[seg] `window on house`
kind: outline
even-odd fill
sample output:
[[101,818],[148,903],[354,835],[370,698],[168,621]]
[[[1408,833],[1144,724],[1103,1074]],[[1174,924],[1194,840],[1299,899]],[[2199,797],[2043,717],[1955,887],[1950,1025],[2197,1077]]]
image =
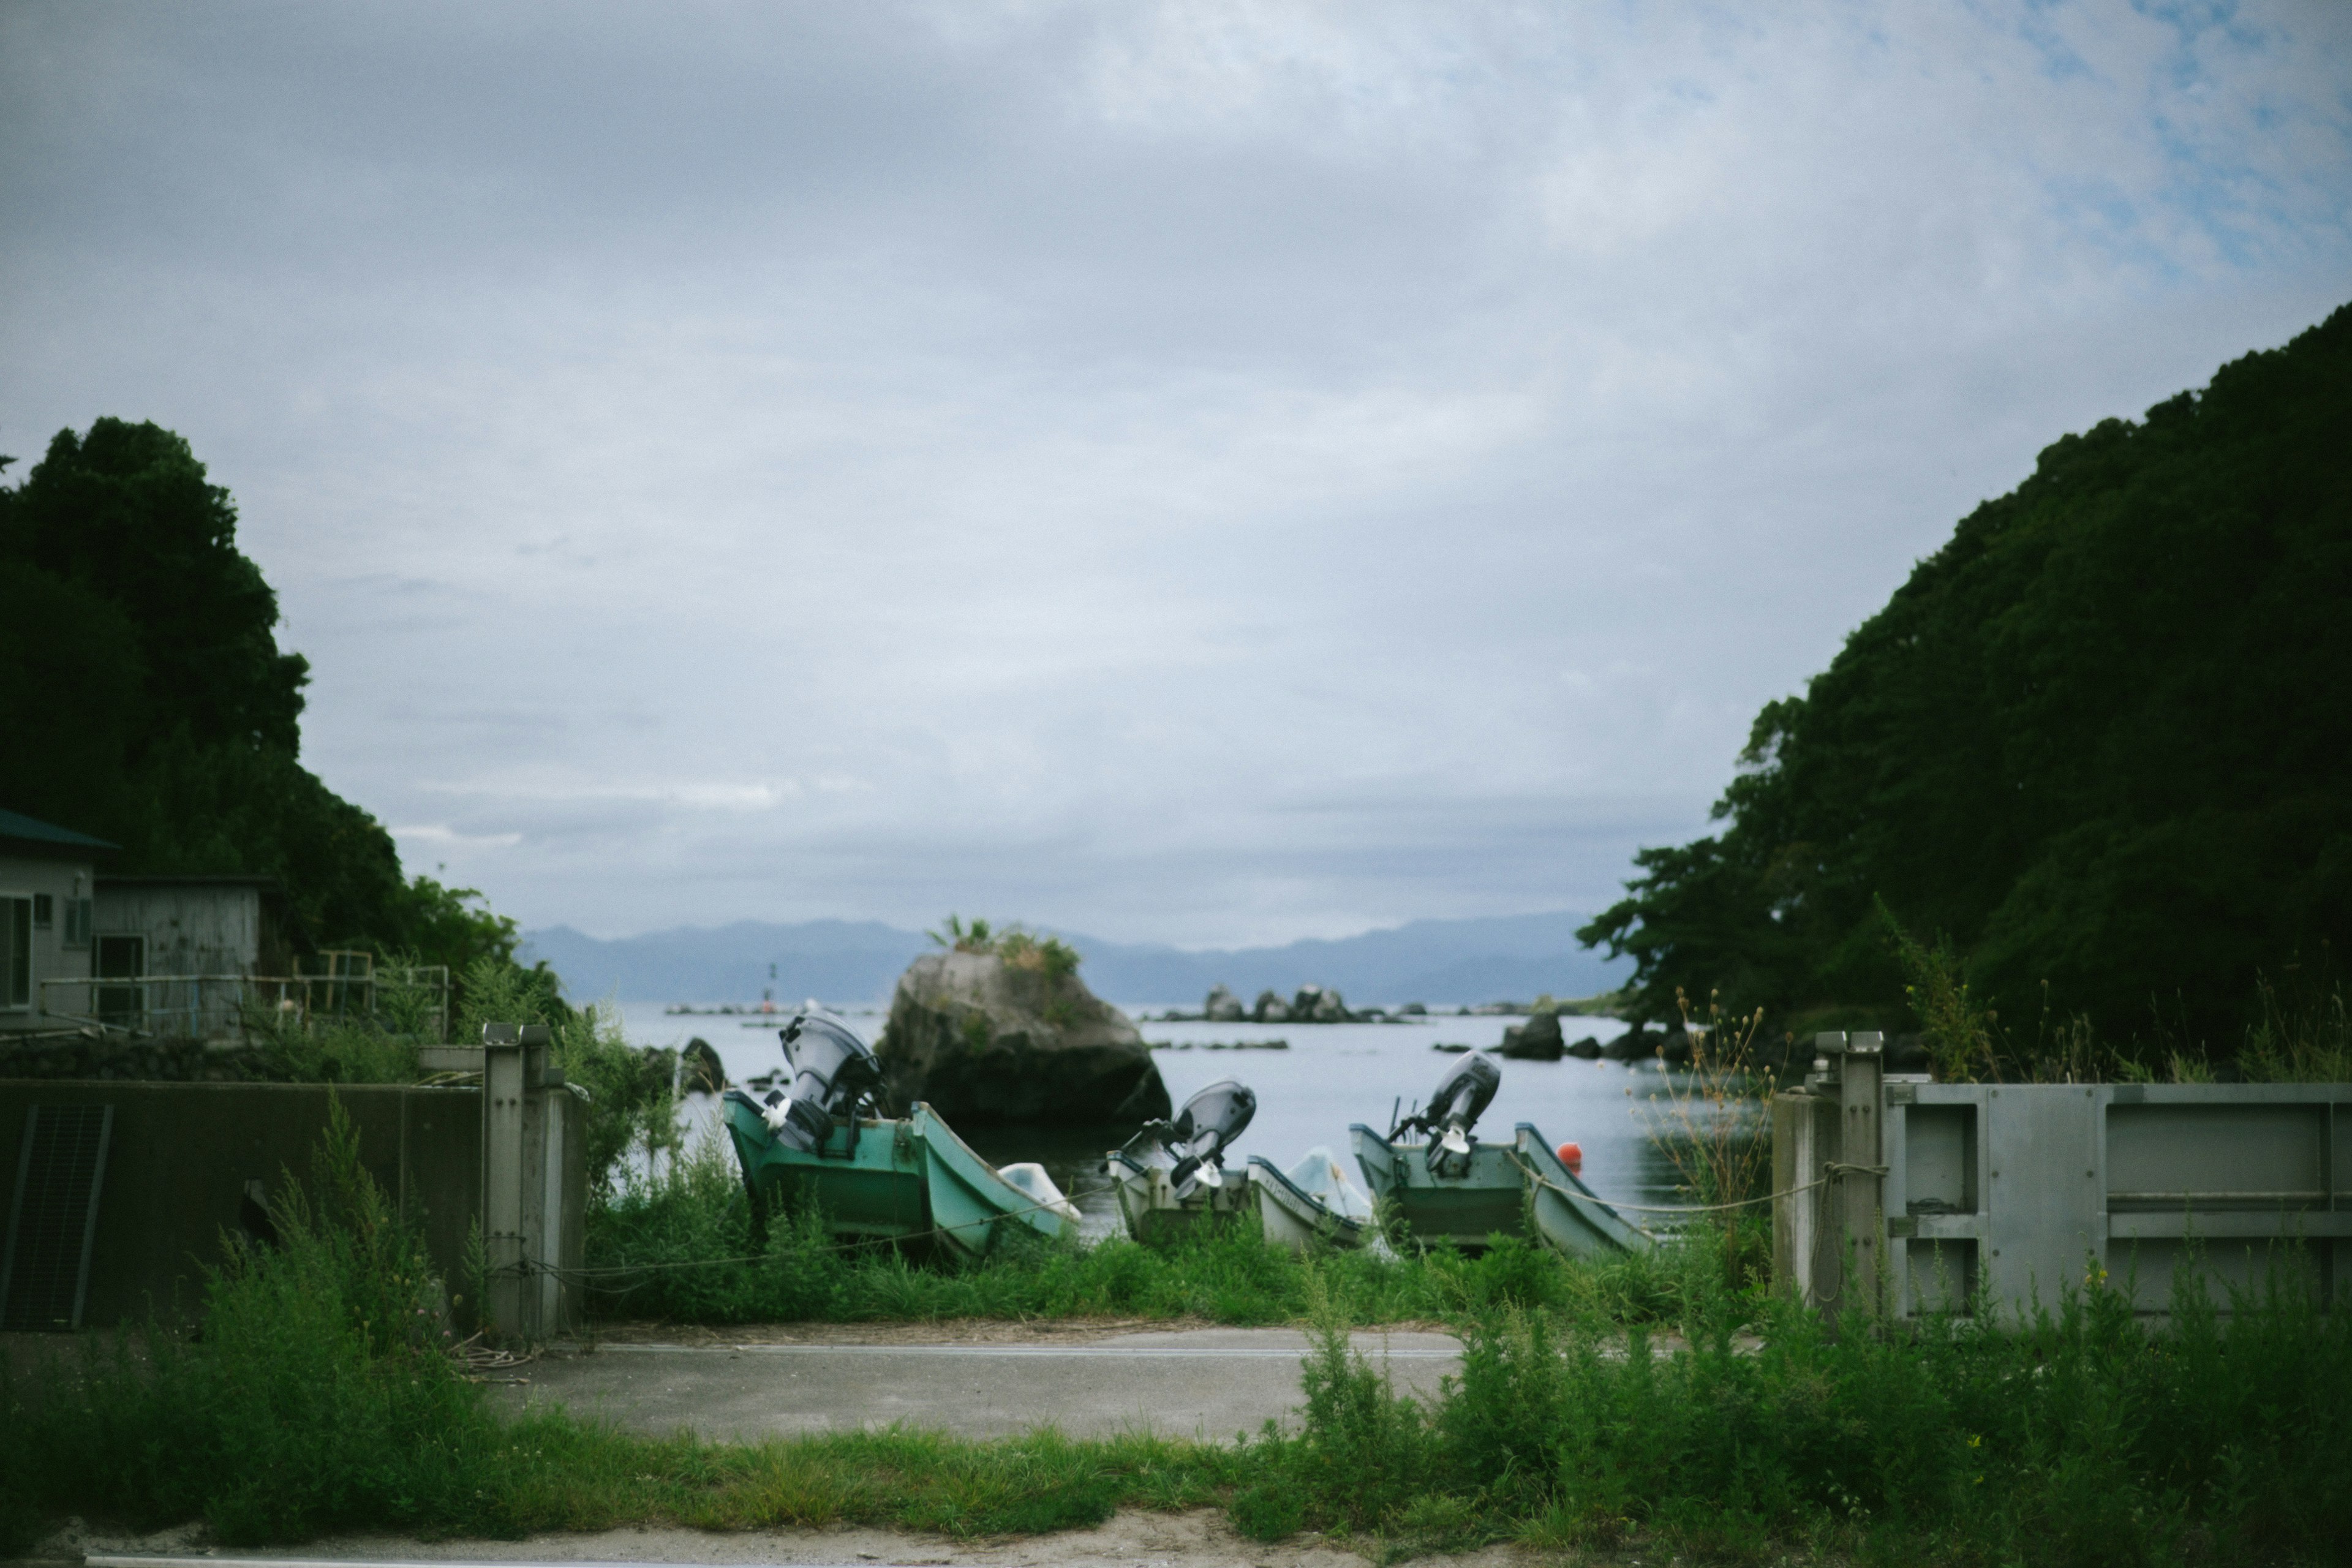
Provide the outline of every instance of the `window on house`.
[[0,895],[0,1009],[18,1009],[31,1005],[31,955],[32,899],[24,896]]
[[32,923],[36,930],[47,930],[53,926],[55,900],[49,893],[37,893],[32,896]]
[[64,931],[62,940],[63,945],[68,948],[87,948],[91,939],[93,900],[89,898],[75,898],[66,900]]

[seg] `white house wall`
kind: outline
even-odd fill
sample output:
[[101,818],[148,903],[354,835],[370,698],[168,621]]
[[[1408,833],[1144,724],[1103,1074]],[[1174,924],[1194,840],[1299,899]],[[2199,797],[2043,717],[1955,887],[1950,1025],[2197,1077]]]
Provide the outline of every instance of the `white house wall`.
[[[49,925],[31,931],[31,979],[26,1007],[14,1008],[0,1005],[0,1032],[61,1027],[60,1021],[42,1014],[42,980],[85,977],[90,970],[89,948],[86,945],[66,946],[68,900],[91,896],[93,868],[90,862],[11,855],[0,850],[0,896],[29,898],[40,894],[50,895],[54,913]],[[62,1004],[79,1000],[68,993],[57,997]]]

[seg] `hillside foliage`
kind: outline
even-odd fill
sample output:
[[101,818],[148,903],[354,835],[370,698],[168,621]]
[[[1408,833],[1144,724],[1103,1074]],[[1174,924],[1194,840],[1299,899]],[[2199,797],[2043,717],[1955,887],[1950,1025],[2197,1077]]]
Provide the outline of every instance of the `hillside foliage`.
[[1690,844],[1642,850],[1628,896],[1579,934],[1639,963],[1631,1002],[1635,1016],[1671,1020],[1676,988],[1792,1022],[1908,1024],[1899,932],[1949,953],[1996,1027],[2032,1034],[2049,1016],[2089,1021],[2109,1037],[2210,1052],[2234,1049],[2274,988],[2325,996],[2352,923],[2352,306],[2277,350],[2249,354],[2132,422],[2114,418],[2049,446],[2024,484],[1971,512],[1804,691],[1764,707],[1715,816],[1722,828]]
[[0,488],[0,805],[119,845],[110,870],[160,874],[249,874],[274,877],[289,893],[301,939],[310,945],[369,947],[462,968],[480,954],[511,955],[513,923],[488,912],[474,891],[404,875],[392,837],[368,812],[337,795],[299,761],[308,661],[277,646],[277,595],[236,542],[236,508],[181,437],[154,426],[101,417],[86,433],[60,432],[18,487]]

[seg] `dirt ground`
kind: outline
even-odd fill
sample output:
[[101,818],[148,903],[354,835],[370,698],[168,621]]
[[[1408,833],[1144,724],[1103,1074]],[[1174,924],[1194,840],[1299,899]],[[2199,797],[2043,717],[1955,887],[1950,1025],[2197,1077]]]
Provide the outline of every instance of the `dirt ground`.
[[[712,1327],[653,1321],[597,1322],[578,1342],[583,1347],[600,1343],[666,1343],[696,1346],[771,1343],[847,1344],[851,1345],[1089,1342],[1125,1333],[1208,1330],[1221,1327],[1207,1318],[1191,1317],[1095,1317],[1044,1320],[958,1319],[921,1321],[751,1323]],[[1379,1329],[1400,1332],[1451,1333],[1450,1325],[1434,1321],[1402,1321],[1381,1324]]]
[[[1377,1542],[1355,1551],[1307,1536],[1269,1545],[1240,1538],[1219,1510],[1203,1509],[1171,1514],[1122,1511],[1097,1529],[1002,1541],[969,1542],[893,1531],[863,1529],[786,1530],[720,1533],[667,1528],[626,1529],[593,1534],[547,1534],[518,1542],[450,1541],[429,1542],[374,1535],[330,1538],[299,1547],[237,1553],[241,1560],[277,1562],[531,1563],[825,1564],[854,1568],[1364,1568],[1379,1561]],[[211,1554],[194,1526],[138,1537],[89,1531],[76,1525],[46,1542],[37,1556],[52,1562],[79,1563],[87,1555],[183,1555],[198,1563],[231,1555]],[[1499,1546],[1467,1554],[1415,1557],[1425,1568],[1519,1568],[1560,1562]]]

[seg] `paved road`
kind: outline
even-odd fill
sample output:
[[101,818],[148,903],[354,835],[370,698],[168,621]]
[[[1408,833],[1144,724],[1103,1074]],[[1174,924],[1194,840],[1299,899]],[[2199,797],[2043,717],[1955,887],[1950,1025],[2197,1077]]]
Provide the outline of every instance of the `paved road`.
[[[908,1423],[973,1437],[998,1437],[1050,1425],[1073,1436],[1103,1436],[1135,1430],[1221,1441],[1290,1416],[1301,1401],[1300,1364],[1307,1337],[1292,1330],[1201,1329],[1115,1333],[1078,1342],[889,1343],[604,1344],[586,1353],[560,1353],[524,1368],[531,1381],[496,1391],[512,1409],[551,1402],[636,1430],[662,1434],[685,1426],[706,1437],[748,1439]],[[1355,1345],[1376,1366],[1384,1365],[1400,1391],[1433,1394],[1440,1378],[1458,1367],[1459,1345],[1450,1335],[1421,1331],[1357,1333]]]

